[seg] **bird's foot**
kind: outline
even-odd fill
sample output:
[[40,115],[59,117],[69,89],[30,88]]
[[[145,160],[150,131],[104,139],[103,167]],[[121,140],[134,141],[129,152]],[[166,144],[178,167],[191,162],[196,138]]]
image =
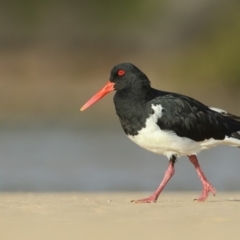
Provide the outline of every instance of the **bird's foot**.
[[136,200],[132,200],[131,202],[136,204],[143,203],[156,203],[157,199],[158,198],[154,195],[151,195],[150,197],[142,199]]
[[205,201],[208,197],[208,196],[211,191],[214,197],[216,195],[216,191],[214,187],[208,182],[207,182],[203,185],[203,189],[201,194],[199,198],[195,199],[194,200],[194,201],[201,202]]

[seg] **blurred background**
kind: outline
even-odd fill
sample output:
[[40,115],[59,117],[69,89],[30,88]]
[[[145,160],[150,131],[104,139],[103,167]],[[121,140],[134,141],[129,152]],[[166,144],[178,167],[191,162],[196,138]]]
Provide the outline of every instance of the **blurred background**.
[[[140,148],[126,138],[117,118],[112,101],[112,93],[85,112],[79,112],[79,108],[97,91],[108,81],[110,69],[120,62],[132,62],[147,74],[155,88],[185,94],[195,98],[210,106],[219,107],[240,116],[240,4],[238,0],[161,0],[81,1],[45,0],[41,1],[31,0],[1,0],[0,6],[0,191],[138,191],[154,191],[161,180],[168,164],[165,157],[155,155]],[[218,191],[233,190],[240,190],[240,149],[227,147],[219,147],[199,154],[199,160],[207,176]],[[166,190],[200,190],[201,186],[194,168],[186,158],[180,158],[176,166],[176,173]]]

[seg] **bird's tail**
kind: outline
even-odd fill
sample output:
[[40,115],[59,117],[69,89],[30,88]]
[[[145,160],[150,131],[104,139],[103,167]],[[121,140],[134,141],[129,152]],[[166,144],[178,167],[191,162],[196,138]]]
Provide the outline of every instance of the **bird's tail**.
[[240,132],[234,132],[236,133],[232,133],[231,137],[232,135],[232,137],[240,140]]
[[[222,109],[211,107],[210,108],[210,109],[221,114],[222,115],[233,120],[237,122],[239,122],[239,129],[240,127],[240,116],[232,115],[234,114],[229,113],[226,111]],[[240,131],[232,133],[230,138],[225,139],[225,141],[229,142],[230,144],[231,145],[236,146],[240,148]]]
[[232,133],[230,137],[225,137],[224,141],[223,139],[223,144],[225,144],[231,146],[237,147],[240,148],[240,133],[236,132],[237,133]]
[[240,148],[240,132],[236,132],[231,135],[232,137],[233,138],[239,140],[239,144],[238,148]]
[[[234,139],[235,139],[239,140],[239,143],[240,141],[240,132],[236,132],[231,135]],[[240,143],[239,144],[238,148],[240,148]]]

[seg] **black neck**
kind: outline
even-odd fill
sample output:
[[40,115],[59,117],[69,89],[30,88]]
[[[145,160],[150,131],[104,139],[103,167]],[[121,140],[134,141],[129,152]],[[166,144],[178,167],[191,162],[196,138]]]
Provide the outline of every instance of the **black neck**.
[[126,134],[137,135],[137,132],[145,126],[146,119],[153,113],[151,108],[146,104],[151,100],[157,96],[159,96],[160,91],[150,88],[141,89],[141,91],[135,88],[117,91],[114,96],[114,101],[116,112],[119,117],[122,126]]

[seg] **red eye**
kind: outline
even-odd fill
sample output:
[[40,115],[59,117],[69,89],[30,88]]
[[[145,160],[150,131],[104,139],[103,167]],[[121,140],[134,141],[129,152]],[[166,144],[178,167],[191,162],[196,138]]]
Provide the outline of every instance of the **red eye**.
[[125,71],[123,70],[119,70],[118,73],[119,76],[123,76],[125,73]]

